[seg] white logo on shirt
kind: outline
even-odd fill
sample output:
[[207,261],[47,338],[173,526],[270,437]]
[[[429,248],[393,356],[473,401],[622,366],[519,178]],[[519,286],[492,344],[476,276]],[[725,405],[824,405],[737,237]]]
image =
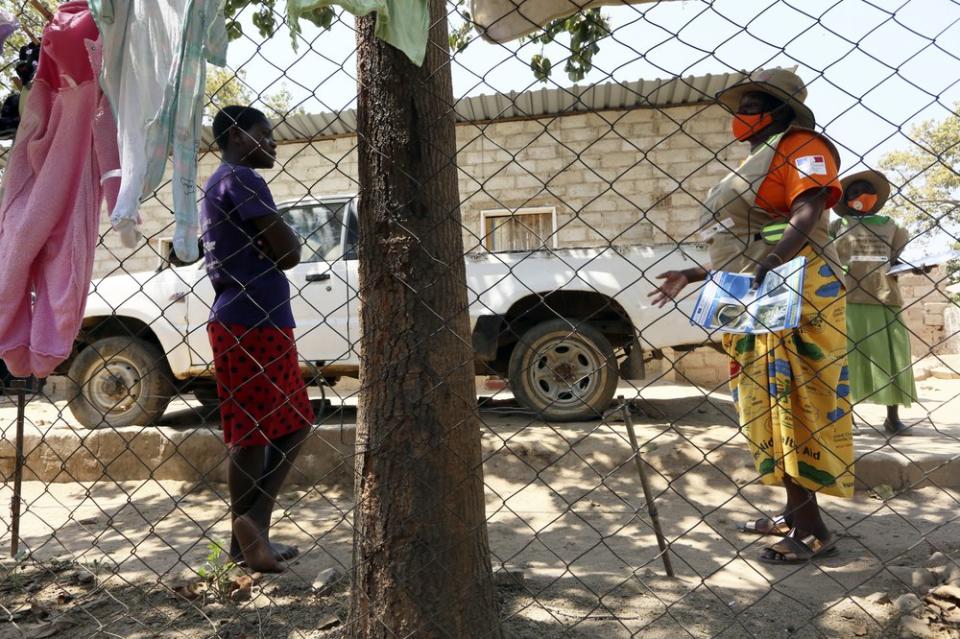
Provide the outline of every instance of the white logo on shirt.
[[826,161],[823,155],[813,155],[809,156],[804,156],[800,157],[795,160],[796,167],[802,178],[813,175],[827,175],[827,168]]

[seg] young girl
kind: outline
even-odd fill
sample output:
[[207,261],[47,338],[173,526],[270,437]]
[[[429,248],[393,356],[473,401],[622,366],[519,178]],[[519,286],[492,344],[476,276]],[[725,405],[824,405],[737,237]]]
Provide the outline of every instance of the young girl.
[[216,294],[208,325],[221,404],[221,423],[230,458],[228,479],[231,501],[232,534],[231,555],[257,572],[281,572],[281,562],[298,554],[294,548],[270,544],[269,529],[275,500],[314,418],[300,370],[294,336],[289,284],[283,271],[296,267],[300,258],[300,242],[278,213],[266,181],[254,170],[273,168],[277,148],[268,119],[260,111],[247,107],[227,106],[216,115],[212,128],[224,161],[206,184],[202,215],[206,268]]
[[851,398],[854,403],[864,402],[888,406],[884,429],[890,436],[903,434],[909,430],[899,418],[898,406],[909,407],[916,398],[909,338],[906,328],[900,318],[902,298],[896,276],[887,275],[888,268],[897,262],[908,240],[908,232],[889,217],[878,214],[890,195],[890,185],[882,172],[864,171],[847,177],[842,181],[843,197],[834,210],[841,217],[832,224],[832,234],[836,239],[836,247],[846,270],[848,355]]

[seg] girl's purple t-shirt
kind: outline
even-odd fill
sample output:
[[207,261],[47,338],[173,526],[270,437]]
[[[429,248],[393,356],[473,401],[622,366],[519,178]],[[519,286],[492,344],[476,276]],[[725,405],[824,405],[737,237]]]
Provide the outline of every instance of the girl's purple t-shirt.
[[209,321],[253,327],[295,328],[291,307],[289,283],[285,275],[261,248],[263,241],[256,239],[258,232],[253,219],[276,213],[277,209],[266,181],[251,168],[223,163],[207,181],[202,208],[201,219],[206,269],[216,294]]

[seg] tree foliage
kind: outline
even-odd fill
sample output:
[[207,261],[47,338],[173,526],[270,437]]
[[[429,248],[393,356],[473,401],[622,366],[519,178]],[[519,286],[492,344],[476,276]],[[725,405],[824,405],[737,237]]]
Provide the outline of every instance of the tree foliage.
[[281,83],[268,93],[256,94],[246,80],[246,72],[242,69],[237,71],[208,65],[205,92],[205,117],[211,120],[218,110],[228,105],[252,105],[265,110],[266,114],[273,119],[281,119],[290,115],[302,114],[306,111],[300,106],[293,105],[293,95],[285,84]]
[[890,152],[881,159],[880,165],[894,184],[900,186],[899,192],[891,203],[893,214],[911,225],[914,230],[919,233],[935,230],[946,232],[956,239],[960,236],[960,103],[956,103],[951,115],[942,120],[927,120],[910,128],[908,135],[912,142],[911,148]]
[[[599,50],[599,42],[610,34],[609,20],[598,9],[589,9],[567,18],[555,20],[524,40],[541,46],[541,51],[530,58],[530,68],[537,79],[545,82],[553,72],[554,64],[544,51],[546,45],[558,43],[569,52],[565,59],[564,69],[569,79],[575,82],[583,79],[593,69],[593,57]],[[263,38],[271,38],[284,18],[277,6],[278,0],[227,0],[226,7],[229,31],[232,38],[239,38],[245,33],[240,18],[242,12],[249,7],[251,11],[251,22]],[[471,14],[464,6],[466,0],[457,0],[456,14],[461,23],[450,28],[449,46],[452,52],[457,53],[467,48],[475,39]],[[330,7],[322,7],[303,17],[322,29],[330,28],[336,18],[336,12]]]
[[[599,50],[599,41],[608,36],[611,32],[609,22],[599,9],[589,9],[569,17],[554,20],[537,32],[522,40],[541,45],[540,52],[531,57],[530,68],[536,78],[544,83],[551,75],[554,67],[552,60],[545,55],[544,48],[548,44],[558,43],[568,51],[564,68],[569,79],[575,82],[582,80],[593,67],[593,57]],[[450,39],[450,49],[455,52],[463,51],[473,40],[473,25],[470,12],[462,7],[464,0],[459,0],[457,11],[463,20],[459,27],[451,30]],[[569,38],[568,45],[561,41]]]

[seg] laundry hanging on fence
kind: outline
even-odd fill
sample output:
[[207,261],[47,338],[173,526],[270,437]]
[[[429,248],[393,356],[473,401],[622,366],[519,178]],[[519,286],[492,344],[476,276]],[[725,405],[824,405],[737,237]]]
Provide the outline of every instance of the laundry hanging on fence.
[[417,66],[422,66],[430,33],[429,0],[288,0],[288,23],[295,48],[300,30],[298,21],[302,18],[318,24],[315,18],[317,11],[336,4],[356,16],[364,16],[372,12],[377,12],[375,36],[400,50]]
[[9,37],[11,35],[19,29],[20,25],[19,20],[13,15],[6,11],[0,10],[0,48],[4,44]]
[[172,155],[173,171],[172,183],[175,226],[173,245],[178,257],[189,264],[198,258],[197,159],[204,99],[206,61],[221,67],[226,65],[227,37],[223,10],[225,0],[131,0],[127,2],[108,0],[91,0],[91,8],[103,38],[104,62],[100,80],[116,114],[121,152],[122,184],[116,206],[111,213],[111,224],[120,233],[123,245],[133,248],[140,240],[138,208],[142,199],[150,196],[162,182],[168,156]]
[[97,80],[102,52],[97,29],[85,0],[62,3],[43,35],[39,65],[33,83],[29,107],[24,113],[17,139],[9,155],[0,210],[0,337],[0,355],[13,375],[45,377],[70,355],[82,321],[90,285],[102,203],[114,204],[119,184],[119,161],[115,121]]
[[587,9],[607,5],[647,4],[661,0],[600,0],[577,2],[570,0],[472,0],[472,19],[479,34],[489,42],[502,43],[533,33],[556,19],[566,17]]

